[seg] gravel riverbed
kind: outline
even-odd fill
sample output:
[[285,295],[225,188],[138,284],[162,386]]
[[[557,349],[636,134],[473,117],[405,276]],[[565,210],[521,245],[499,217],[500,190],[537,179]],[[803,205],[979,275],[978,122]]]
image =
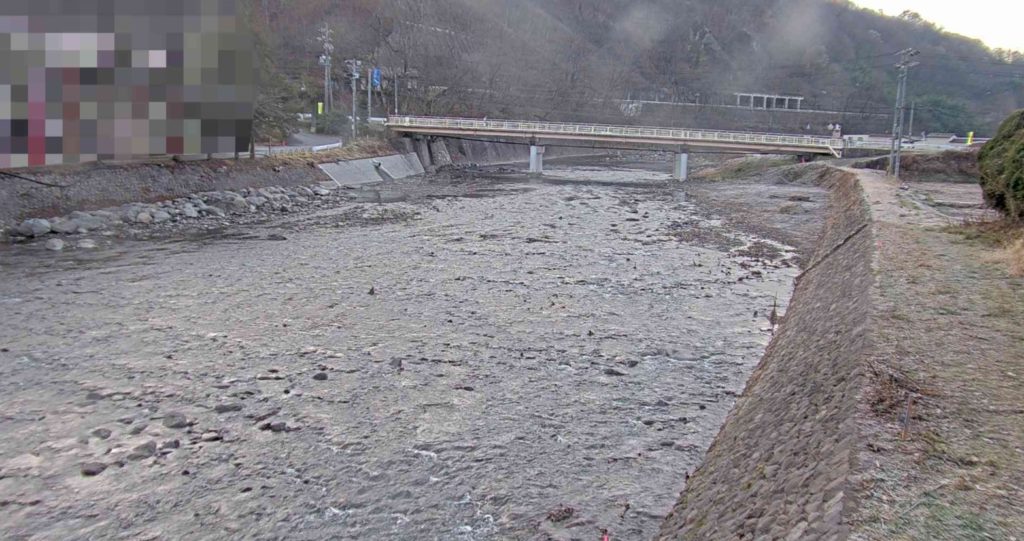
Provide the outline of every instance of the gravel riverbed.
[[[497,172],[464,172],[446,180],[422,179],[365,189],[331,204],[268,217],[257,223],[222,223],[214,230],[164,229],[162,235],[119,234],[103,237],[95,249],[53,252],[36,243],[0,247],[0,429],[0,502],[3,538],[75,538],[533,539],[651,538],[719,428],[771,336],[767,316],[776,302],[782,312],[798,270],[796,246],[816,233],[825,191],[810,186],[745,183],[684,189],[668,181],[667,164],[554,165],[544,180]],[[776,218],[793,227],[757,228]]]

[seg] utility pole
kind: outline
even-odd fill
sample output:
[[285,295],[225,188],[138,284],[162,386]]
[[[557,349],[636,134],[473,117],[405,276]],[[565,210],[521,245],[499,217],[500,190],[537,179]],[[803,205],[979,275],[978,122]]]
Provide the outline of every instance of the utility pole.
[[360,76],[362,62],[358,60],[351,59],[346,61],[351,80],[352,94],[352,107],[351,111],[352,139],[356,139],[358,135],[357,128],[357,83]]
[[394,110],[397,117],[399,114],[399,76],[397,68],[395,71],[394,82],[395,108]]
[[914,131],[914,122],[916,107],[916,101],[912,102],[910,114],[909,127],[907,131],[910,136],[913,137],[915,132]]
[[324,49],[320,59],[320,63],[324,68],[324,112],[328,113],[331,108],[332,94],[331,83],[331,58],[334,51],[334,46],[332,38],[333,31],[330,28],[326,21],[321,28],[318,39],[322,44]]
[[909,48],[899,52],[900,61],[896,66],[898,73],[898,82],[896,102],[893,123],[893,139],[891,147],[889,173],[899,179],[902,151],[906,112],[907,81],[910,69],[920,64],[911,60],[921,53],[917,50]]
[[371,122],[372,116],[372,99],[373,77],[373,68],[368,66],[367,89],[367,120],[368,126]]

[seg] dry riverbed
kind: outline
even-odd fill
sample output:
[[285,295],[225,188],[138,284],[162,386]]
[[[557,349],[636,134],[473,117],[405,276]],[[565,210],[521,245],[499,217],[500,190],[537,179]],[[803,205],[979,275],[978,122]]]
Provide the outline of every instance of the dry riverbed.
[[318,539],[592,539],[605,530],[617,539],[650,538],[674,503],[688,471],[696,467],[770,339],[767,316],[774,303],[786,306],[801,248],[814,242],[825,191],[792,183],[670,184],[663,164],[554,165],[545,181],[487,171],[366,188],[329,204],[254,220],[225,221],[210,231],[181,227],[125,232],[102,238],[97,249],[49,252],[38,242],[0,248],[0,426],[7,437],[0,440],[0,536],[14,539],[283,537]]

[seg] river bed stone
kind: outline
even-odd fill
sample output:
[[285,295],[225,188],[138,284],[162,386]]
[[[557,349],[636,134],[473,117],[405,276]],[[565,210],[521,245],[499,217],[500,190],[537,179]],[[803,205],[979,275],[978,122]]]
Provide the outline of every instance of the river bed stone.
[[[552,537],[638,539],[651,538],[720,426],[771,336],[765,316],[776,301],[783,312],[795,274],[794,251],[779,242],[733,228],[713,209],[698,205],[663,172],[633,166],[550,166],[547,179],[468,172],[456,179],[394,183],[382,191],[404,195],[280,215],[254,224],[145,240],[106,238],[102,248],[42,259],[26,246],[3,246],[1,352],[0,429],[20,437],[0,440],[0,463],[35,453],[41,458],[33,478],[0,484],[0,499],[49,494],[55,504],[32,512],[14,508],[0,529],[4,537],[69,538],[86,528],[97,537],[275,537],[323,539],[494,539]],[[139,435],[113,430],[110,439],[68,444],[66,440],[123,417],[138,418]],[[130,454],[141,458],[82,484],[80,463],[113,461]],[[91,389],[116,389],[123,400],[106,399],[81,400]],[[288,197],[265,189],[259,197]],[[679,235],[684,227],[704,234]]]

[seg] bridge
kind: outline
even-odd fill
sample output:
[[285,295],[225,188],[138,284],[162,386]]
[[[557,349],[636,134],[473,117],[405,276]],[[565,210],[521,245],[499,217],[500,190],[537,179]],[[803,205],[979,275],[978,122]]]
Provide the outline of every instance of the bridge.
[[676,151],[675,178],[685,180],[688,173],[688,152],[693,149],[709,151],[766,154],[826,155],[840,158],[845,147],[844,139],[808,136],[658,127],[621,126],[597,124],[584,124],[532,121],[497,120],[410,116],[394,116],[387,119],[388,128],[397,133],[452,137],[482,137],[498,141],[527,141],[531,146],[530,173],[543,173],[544,145],[581,141],[609,147],[626,144],[647,148],[671,150]]

